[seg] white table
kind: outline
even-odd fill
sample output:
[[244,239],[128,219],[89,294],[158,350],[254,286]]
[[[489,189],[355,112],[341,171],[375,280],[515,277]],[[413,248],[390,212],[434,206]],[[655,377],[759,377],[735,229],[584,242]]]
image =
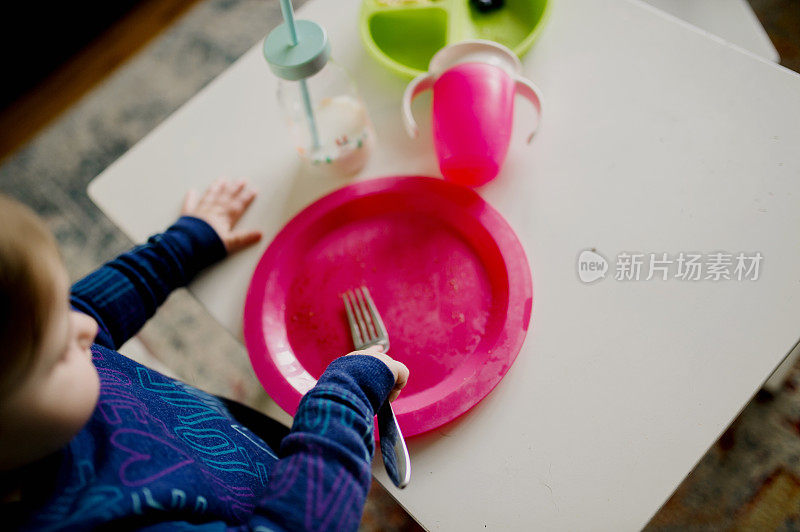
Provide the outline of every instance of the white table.
[[747,0],[643,0],[648,4],[674,16],[682,21],[687,22],[761,57],[775,62],[779,62],[779,55],[749,4]]
[[[414,474],[411,486],[401,493],[390,487],[378,460],[373,472],[409,512],[428,529],[467,530],[545,529],[549,530],[634,529],[644,525],[799,338],[796,309],[800,306],[800,211],[795,207],[800,191],[800,77],[642,5],[624,0],[561,0],[555,4],[549,26],[523,63],[526,74],[538,83],[546,97],[545,123],[531,146],[524,145],[524,128],[531,111],[523,102],[517,109],[518,128],[502,175],[479,192],[509,219],[530,257],[534,282],[533,326],[514,366],[497,388],[469,414],[438,430],[410,441]],[[219,175],[251,177],[261,194],[243,223],[265,230],[265,243],[210,270],[193,284],[192,291],[223,325],[241,338],[241,311],[249,275],[270,238],[304,205],[348,181],[312,177],[301,171],[285,137],[273,95],[275,85],[257,46],[96,179],[90,186],[90,196],[127,234],[140,241],[172,221],[187,187],[202,187]],[[398,109],[404,83],[378,67],[362,50],[355,28],[358,0],[315,0],[299,14],[326,24],[337,57],[357,78],[380,136],[380,148],[358,180],[385,174],[438,174],[428,134],[413,142],[404,135]],[[585,286],[575,275],[578,252],[593,246],[612,260],[619,252],[759,251],[765,259],[757,282],[603,281]],[[427,99],[415,105],[418,118],[426,116]]]

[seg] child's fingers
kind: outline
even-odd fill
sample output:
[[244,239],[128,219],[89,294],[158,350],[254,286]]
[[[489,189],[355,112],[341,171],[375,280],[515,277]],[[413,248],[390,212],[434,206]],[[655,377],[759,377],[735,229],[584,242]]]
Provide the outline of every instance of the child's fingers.
[[232,227],[236,224],[244,213],[252,203],[256,196],[255,190],[249,189],[242,189],[235,198],[231,199],[231,204],[229,208],[229,214]]
[[219,189],[216,195],[215,199],[217,203],[225,205],[230,202],[230,200],[233,196],[233,190],[236,184],[226,179],[222,183],[222,185]]
[[394,361],[397,369],[397,378],[394,387],[390,393],[389,398],[388,398],[390,402],[394,401],[399,395],[401,391],[406,385],[408,381],[409,375],[409,371],[407,367],[403,363],[398,361]]
[[222,178],[218,178],[211,183],[204,191],[198,201],[197,206],[206,208],[217,202],[225,183]]
[[248,231],[246,232],[232,233],[224,242],[229,253],[234,253],[258,242],[261,238],[262,234],[258,231]]
[[194,189],[190,189],[185,195],[181,211],[182,213],[186,213],[192,211],[197,207],[198,201],[198,192]]
[[214,180],[207,190],[205,196],[210,199],[219,198],[223,193],[228,183],[227,179],[219,178]]
[[398,376],[394,387],[398,392],[404,388],[407,384],[410,372],[407,366],[403,363],[395,360],[394,362],[397,366],[398,372]]
[[372,356],[379,359],[389,366],[389,361],[393,360],[389,356],[383,353],[383,348],[377,345],[373,345],[360,350],[354,351],[346,354],[345,356],[358,355],[367,355]]
[[368,355],[377,358],[383,362],[392,373],[395,379],[393,388],[388,397],[389,401],[394,401],[397,397],[402,389],[406,386],[409,376],[409,370],[405,364],[394,359],[383,352],[381,346],[372,346],[363,350],[351,352],[346,356],[353,355]]
[[229,204],[240,192],[246,183],[244,180],[238,180],[234,181],[230,180],[225,180],[219,192],[218,197],[219,202],[225,204]]
[[206,191],[206,195],[218,195],[225,187],[227,183],[227,179],[221,177],[214,180],[211,184]]
[[245,188],[248,182],[244,179],[240,179],[240,180],[230,183],[230,187],[229,189],[231,197],[235,197],[241,193]]
[[248,208],[253,201],[257,195],[257,191],[247,188],[242,194],[240,198],[243,212]]

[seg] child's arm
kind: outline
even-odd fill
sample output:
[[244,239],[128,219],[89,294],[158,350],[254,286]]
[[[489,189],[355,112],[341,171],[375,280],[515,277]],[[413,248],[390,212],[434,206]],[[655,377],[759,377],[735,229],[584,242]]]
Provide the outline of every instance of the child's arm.
[[[309,530],[354,531],[358,529],[371,480],[371,462],[374,451],[373,417],[387,396],[395,397],[408,380],[408,370],[403,364],[372,350],[334,360],[320,378],[316,386],[304,396],[296,412],[291,433],[285,437],[281,446],[281,458],[269,472],[267,494],[257,505],[248,521],[237,526],[220,521],[190,524],[181,522],[182,528],[194,531],[298,531]],[[150,532],[175,529],[176,522],[168,522],[143,529]]]
[[222,259],[227,255],[258,241],[260,233],[252,231],[235,231],[234,227],[256,195],[243,181],[235,183],[217,181],[199,198],[192,191],[187,195],[180,219],[165,232],[151,237],[146,244],[137,247],[106,264],[74,285],[71,292],[71,303],[74,308],[91,316],[99,323],[99,333],[95,342],[116,349],[140,329],[174,289],[188,284],[200,270]]
[[267,496],[259,503],[247,528],[256,529],[259,525],[290,530],[357,530],[371,482],[371,462],[374,452],[373,416],[392,391],[404,387],[409,372],[404,365],[388,358],[383,362],[374,356],[360,355],[342,357],[331,363],[314,388],[304,396],[296,413],[291,433],[282,441],[281,458],[271,470]]

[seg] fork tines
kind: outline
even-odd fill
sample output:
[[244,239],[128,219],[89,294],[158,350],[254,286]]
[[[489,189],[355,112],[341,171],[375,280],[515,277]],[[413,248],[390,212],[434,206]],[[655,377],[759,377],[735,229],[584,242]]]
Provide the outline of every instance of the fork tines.
[[368,290],[365,285],[346,292],[341,296],[344,302],[353,341],[357,348],[361,349],[374,342],[384,339],[386,335],[385,328]]

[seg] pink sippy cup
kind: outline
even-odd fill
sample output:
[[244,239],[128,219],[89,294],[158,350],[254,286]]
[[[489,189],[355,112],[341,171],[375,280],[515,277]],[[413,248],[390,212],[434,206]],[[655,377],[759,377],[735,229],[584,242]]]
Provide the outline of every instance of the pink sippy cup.
[[403,100],[403,119],[410,137],[418,136],[418,129],[411,111],[411,100],[424,90],[433,88],[432,119],[433,138],[441,172],[445,179],[470,186],[480,186],[497,176],[506,156],[512,131],[514,97],[518,92],[532,102],[538,114],[537,127],[541,117],[541,99],[539,91],[532,82],[520,76],[521,63],[514,53],[504,46],[490,41],[470,40],[447,46],[434,55],[430,63],[429,72],[414,79],[406,88]]

